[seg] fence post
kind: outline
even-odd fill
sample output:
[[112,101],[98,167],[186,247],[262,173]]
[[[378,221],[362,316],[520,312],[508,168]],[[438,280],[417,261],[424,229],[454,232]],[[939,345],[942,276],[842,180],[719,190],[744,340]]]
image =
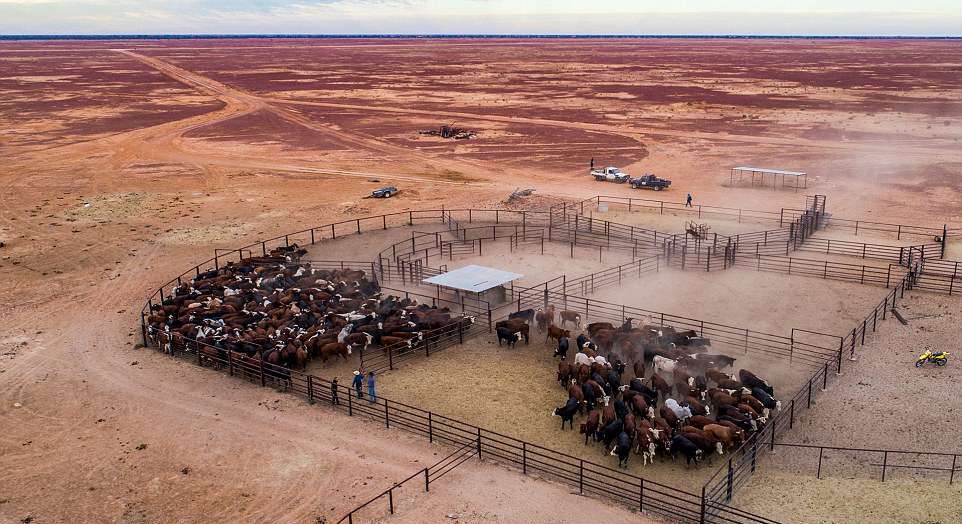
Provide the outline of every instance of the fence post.
[[393,495],[393,487],[388,489],[388,494],[389,508],[390,514],[394,514]]
[[810,378],[808,384],[807,406],[807,408],[811,409],[812,397],[812,378]]
[[[703,484],[702,489],[700,505],[700,513],[699,524],[704,524],[706,515],[706,492],[705,494],[706,489]],[[642,481],[642,494],[643,492],[643,479]]]
[[827,389],[827,376],[828,368],[828,364],[827,360],[824,364],[823,375],[823,381],[822,392],[825,392]]
[[476,442],[477,446],[477,451],[478,459],[481,460],[482,447],[481,442],[481,429],[479,426],[477,429],[477,438]]
[[390,428],[389,422],[388,401],[387,399],[384,399],[385,417],[386,428]]
[[789,429],[793,429],[794,419],[794,415],[795,399],[792,399],[792,401],[790,407],[790,416]]
[[525,475],[527,474],[526,465],[526,441],[522,441],[522,458],[523,474]]
[[728,462],[727,487],[727,496],[726,500],[730,502],[732,498],[733,492],[733,472],[732,459],[730,458]]
[[822,462],[824,448],[820,446],[819,451],[819,456],[817,470],[816,478],[819,479],[820,477],[820,473]]
[[429,443],[433,443],[433,417],[432,412],[428,411],[428,429]]
[[313,382],[313,375],[307,375],[307,390],[308,402],[312,404],[314,403]]
[[583,460],[579,460],[579,494],[583,494],[583,478],[584,462]]
[[259,368],[260,370],[260,379],[261,385],[263,388],[266,384],[264,370],[265,362],[263,358],[263,354],[262,354],[259,362],[260,364]]
[[349,416],[353,416],[353,399],[355,392],[349,389],[347,394],[348,400],[348,414]]
[[881,482],[885,481],[887,462],[887,457],[888,451],[883,451],[883,458],[882,473]]
[[234,372],[233,371],[233,366],[232,351],[228,350],[227,352],[227,356],[229,373],[230,376],[233,376]]
[[953,455],[953,459],[952,464],[950,475],[950,480],[949,482],[951,486],[954,480],[955,470],[956,472],[957,455]]
[[430,485],[429,478],[429,472],[428,468],[424,468],[423,473],[424,473],[425,485],[425,492],[429,492],[429,483]]

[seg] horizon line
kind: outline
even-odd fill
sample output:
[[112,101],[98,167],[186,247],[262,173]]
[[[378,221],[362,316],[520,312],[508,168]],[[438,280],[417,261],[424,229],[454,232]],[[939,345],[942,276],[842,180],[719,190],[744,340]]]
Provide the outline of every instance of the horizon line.
[[243,39],[247,38],[304,39],[308,38],[325,39],[369,38],[374,39],[413,39],[423,38],[446,39],[508,39],[512,38],[525,39],[709,39],[804,39],[849,40],[853,39],[868,40],[962,40],[962,35],[866,35],[824,34],[798,35],[764,34],[586,34],[496,33],[334,33],[330,34],[322,33],[205,33],[91,33],[84,34],[0,34],[0,40],[113,40],[190,39]]

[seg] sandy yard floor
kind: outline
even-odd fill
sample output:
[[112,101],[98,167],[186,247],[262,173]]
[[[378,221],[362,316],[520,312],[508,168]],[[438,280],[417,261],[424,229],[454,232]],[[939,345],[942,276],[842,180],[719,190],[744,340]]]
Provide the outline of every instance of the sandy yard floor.
[[[841,335],[849,331],[886,294],[883,288],[820,279],[746,270],[738,268],[708,272],[668,269],[627,281],[620,286],[600,289],[590,298],[656,311],[789,337],[792,327],[824,333]],[[733,302],[740,304],[738,308],[730,307]]]

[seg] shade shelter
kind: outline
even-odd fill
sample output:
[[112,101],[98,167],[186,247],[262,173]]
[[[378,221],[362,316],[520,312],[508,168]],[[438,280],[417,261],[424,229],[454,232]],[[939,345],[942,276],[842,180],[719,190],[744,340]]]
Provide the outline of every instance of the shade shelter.
[[[756,178],[760,178],[758,183],[763,187],[767,186],[766,176],[770,178],[773,190],[778,188],[779,177],[781,180],[781,187],[788,187],[796,190],[800,188],[807,188],[807,172],[801,172],[776,169],[743,166],[731,168],[730,181],[731,186],[735,184],[736,175],[740,184],[744,176],[750,176],[752,186],[756,185]],[[786,179],[794,181],[792,185],[786,184]]]
[[523,275],[494,268],[477,265],[469,265],[422,280],[426,283],[438,286],[439,296],[441,287],[454,290],[456,295],[466,294],[496,304],[506,301],[505,285],[523,277]]

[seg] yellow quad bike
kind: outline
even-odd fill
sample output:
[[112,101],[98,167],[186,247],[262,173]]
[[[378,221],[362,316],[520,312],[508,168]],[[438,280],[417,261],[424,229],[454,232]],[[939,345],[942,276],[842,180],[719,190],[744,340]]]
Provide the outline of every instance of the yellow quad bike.
[[948,360],[949,352],[938,351],[934,352],[931,350],[925,350],[917,359],[915,365],[919,369],[927,362],[935,363],[938,366],[945,366]]

